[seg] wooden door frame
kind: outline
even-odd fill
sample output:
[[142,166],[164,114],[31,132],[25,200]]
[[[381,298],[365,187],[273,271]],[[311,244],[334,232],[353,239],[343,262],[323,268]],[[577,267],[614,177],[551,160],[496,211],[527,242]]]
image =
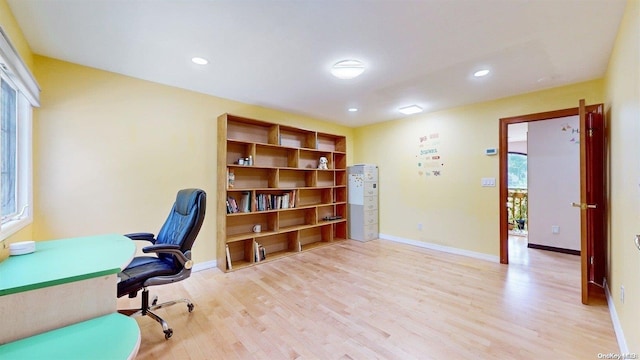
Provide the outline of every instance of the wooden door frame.
[[[570,116],[579,116],[579,107],[571,108],[518,116],[502,118],[499,119],[499,202],[500,206],[499,213],[500,245],[500,263],[505,264],[509,264],[508,229],[508,215],[506,206],[508,198],[508,163],[507,159],[508,153],[508,125],[513,124],[555,119]],[[586,112],[595,111],[599,105],[586,105]],[[583,254],[587,252],[581,251],[581,259]]]

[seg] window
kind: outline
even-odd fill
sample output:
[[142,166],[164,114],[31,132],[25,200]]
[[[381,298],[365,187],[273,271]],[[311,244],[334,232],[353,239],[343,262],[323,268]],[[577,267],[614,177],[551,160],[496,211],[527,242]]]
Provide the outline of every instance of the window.
[[508,152],[508,189],[527,189],[527,171],[528,167],[527,162],[527,155],[525,154],[513,152]]
[[0,217],[0,241],[6,238],[32,222],[32,180],[31,175],[32,153],[31,120],[33,106],[39,106],[39,89],[32,76],[14,49],[10,44],[4,32],[0,27],[0,171]]
[[0,109],[1,125],[0,148],[0,166],[1,170],[0,185],[1,220],[0,225],[0,240],[4,239],[30,223],[32,219],[30,206],[32,197],[31,174],[31,106],[8,76],[0,70]]
[[0,139],[1,173],[0,183],[1,189],[1,211],[2,221],[8,218],[15,216],[17,212],[16,197],[17,189],[16,182],[17,168],[16,164],[17,126],[17,92],[2,76],[0,91],[1,135]]

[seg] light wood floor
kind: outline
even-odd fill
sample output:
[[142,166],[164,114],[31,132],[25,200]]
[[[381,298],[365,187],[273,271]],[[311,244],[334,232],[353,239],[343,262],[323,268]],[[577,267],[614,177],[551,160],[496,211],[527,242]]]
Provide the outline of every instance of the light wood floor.
[[[580,303],[579,257],[512,246],[511,266],[424,249],[382,240],[364,243],[348,241],[226,274],[216,270],[200,271],[183,282],[151,289],[162,301],[185,296],[191,298],[197,306],[190,315],[182,304],[158,311],[174,328],[174,337],[165,341],[160,325],[148,317],[136,318],[141,328],[142,338],[138,359],[490,359],[598,359],[598,353],[619,352],[606,304],[588,307]],[[121,298],[119,304],[120,308],[138,304],[139,299]]]

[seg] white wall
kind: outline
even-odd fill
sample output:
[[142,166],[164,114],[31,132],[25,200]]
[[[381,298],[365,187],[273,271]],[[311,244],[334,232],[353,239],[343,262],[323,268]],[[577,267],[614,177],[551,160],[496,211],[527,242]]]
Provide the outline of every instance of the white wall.
[[527,152],[527,142],[528,122],[523,123],[509,124],[508,127],[508,152],[514,152],[526,154]]
[[[579,202],[580,198],[579,137],[579,119],[577,116],[541,121],[530,122],[528,130],[528,189],[529,193],[528,224],[528,243],[572,250],[580,250],[580,213],[578,208],[571,207],[571,202]],[[559,226],[559,233],[552,234],[552,226]]]
[[527,141],[517,141],[513,142],[509,142],[508,145],[508,152],[515,152],[525,154],[527,154],[528,149],[527,148]]

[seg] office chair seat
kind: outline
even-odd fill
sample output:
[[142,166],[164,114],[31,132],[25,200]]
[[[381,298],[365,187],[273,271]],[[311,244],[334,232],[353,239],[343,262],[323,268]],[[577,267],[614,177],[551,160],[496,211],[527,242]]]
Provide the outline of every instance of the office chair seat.
[[151,277],[174,275],[176,271],[171,261],[169,261],[155,257],[138,257],[134,258],[127,268],[118,274],[120,281],[118,284],[118,298],[128,294],[131,297],[135,297],[138,291],[144,287],[144,284],[147,279]]
[[165,222],[157,236],[151,233],[135,233],[125,235],[133,240],[143,240],[152,244],[141,249],[145,253],[152,253],[157,256],[143,256],[135,257],[126,268],[118,274],[119,280],[117,288],[117,296],[121,297],[127,295],[131,298],[136,297],[137,293],[142,290],[141,308],[135,309],[119,309],[118,312],[130,316],[142,315],[151,317],[162,325],[166,340],[170,338],[174,332],[166,322],[152,311],[181,302],[186,303],[190,313],[195,306],[189,299],[182,299],[156,304],[156,298],[150,305],[148,287],[153,286],[167,284],[183,280],[190,276],[193,263],[191,259],[191,249],[203,222],[206,208],[206,193],[199,189],[183,189],[178,192],[175,202]]

